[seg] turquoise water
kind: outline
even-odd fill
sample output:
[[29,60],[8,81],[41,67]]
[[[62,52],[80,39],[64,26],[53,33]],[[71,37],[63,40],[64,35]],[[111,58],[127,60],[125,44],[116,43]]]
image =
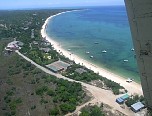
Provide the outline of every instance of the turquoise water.
[[[140,80],[137,68],[136,60],[134,57],[135,52],[130,50],[133,48],[130,30],[127,16],[126,11],[124,6],[116,6],[114,7],[98,7],[90,8],[86,10],[79,11],[66,13],[53,18],[53,20],[49,22],[47,29],[47,31],[48,35],[54,38],[54,40],[60,43],[64,49],[71,49],[72,52],[85,59],[97,65],[105,68],[126,78],[133,78],[138,82],[140,82]],[[107,51],[107,53],[102,53],[103,49]],[[129,62],[124,62],[125,59],[129,60],[127,61]],[[86,52],[90,52],[90,54],[86,54]],[[90,58],[90,56],[94,56],[94,58]]]

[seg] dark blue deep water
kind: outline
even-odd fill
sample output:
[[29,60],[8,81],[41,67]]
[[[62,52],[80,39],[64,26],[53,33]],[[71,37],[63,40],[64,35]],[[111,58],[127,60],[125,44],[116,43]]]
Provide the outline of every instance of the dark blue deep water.
[[[88,8],[87,10],[83,10],[79,11],[66,13],[55,17],[49,23],[47,28],[47,32],[49,36],[53,37],[55,41],[59,42],[62,46],[63,48],[67,49],[71,49],[71,51],[84,59],[85,59],[97,65],[105,68],[120,75],[125,77],[126,78],[134,78],[137,82],[141,82],[140,81],[137,68],[136,60],[134,57],[134,51],[130,51],[133,47],[130,30],[127,16],[125,7],[123,6],[110,6],[108,7],[96,7]],[[102,53],[103,49],[107,51],[107,53]],[[91,54],[86,54],[87,50]],[[91,60],[90,56],[95,56]],[[124,62],[124,60],[128,60],[128,62]]]

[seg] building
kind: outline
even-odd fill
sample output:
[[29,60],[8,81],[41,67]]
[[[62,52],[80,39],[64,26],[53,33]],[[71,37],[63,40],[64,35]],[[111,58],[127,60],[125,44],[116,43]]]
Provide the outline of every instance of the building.
[[152,30],[152,0],[125,0],[126,6],[127,11],[131,29],[133,42],[135,50],[136,57],[139,70],[141,79],[141,83],[145,100],[146,100],[147,106],[152,109],[152,69]]
[[48,65],[45,66],[50,69],[52,72],[57,73],[62,72],[60,71],[64,71],[71,65],[67,63],[62,61],[57,61],[55,62],[54,62]]
[[26,30],[30,29],[28,28],[30,27],[21,27],[21,29]]
[[131,106],[131,110],[135,112],[135,113],[139,111],[145,107],[141,102],[138,102],[132,105]]
[[36,45],[40,44],[36,41],[33,41],[34,46],[35,45]]
[[34,29],[32,29],[31,32],[31,37],[32,39],[35,38],[34,33]]
[[125,100],[126,100],[130,97],[128,96],[130,95],[126,94],[116,99],[116,102],[119,104],[123,104]]
[[120,98],[124,100],[124,101],[128,99],[130,97],[128,96],[130,95],[126,94],[120,97]]
[[87,71],[82,68],[77,68],[75,71],[80,74],[87,72]]
[[45,51],[43,52],[47,53],[52,49],[48,48],[40,48],[40,50]]
[[121,98],[117,98],[116,101],[118,104],[123,104],[124,102],[125,101]]
[[11,51],[16,50],[22,49],[21,48],[24,44],[22,42],[18,41],[14,41],[9,43],[8,44],[6,48],[5,46],[5,50]]

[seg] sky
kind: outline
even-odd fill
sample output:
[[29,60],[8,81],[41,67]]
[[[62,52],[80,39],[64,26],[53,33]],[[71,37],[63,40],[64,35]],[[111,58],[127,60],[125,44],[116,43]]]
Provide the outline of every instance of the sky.
[[103,6],[120,5],[124,5],[124,0],[0,0],[0,9],[18,9],[35,8],[48,8],[61,7],[65,7],[82,6]]

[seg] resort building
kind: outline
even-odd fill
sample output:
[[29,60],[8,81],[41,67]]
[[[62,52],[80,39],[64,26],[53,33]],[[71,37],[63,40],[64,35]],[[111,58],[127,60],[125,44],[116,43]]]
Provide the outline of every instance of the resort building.
[[116,102],[119,104],[123,104],[125,100],[126,100],[130,97],[128,96],[130,95],[126,94],[116,99]]
[[62,61],[57,61],[55,62],[54,62],[48,65],[45,66],[50,69],[52,72],[57,73],[62,72],[60,71],[64,71],[71,65],[67,63]]
[[121,98],[117,98],[116,101],[118,104],[123,104],[124,102],[125,101]]
[[30,29],[28,28],[30,27],[21,27],[21,29],[26,30]]
[[126,94],[120,97],[120,98],[124,100],[124,101],[128,99],[130,97],[128,96],[130,95]]
[[34,33],[34,29],[32,29],[31,32],[31,37],[32,39],[35,38]]
[[12,51],[21,49],[21,48],[24,44],[22,42],[18,41],[14,41],[9,43],[8,44],[6,48],[5,46],[5,50]]
[[141,102],[138,102],[132,105],[131,106],[131,110],[135,112],[135,113],[139,111],[145,107]]
[[52,49],[48,48],[40,48],[40,50],[45,51],[43,52],[47,53]]
[[75,71],[80,74],[87,72],[87,71],[82,68],[77,68]]
[[47,37],[44,37],[41,43],[41,45],[47,46],[46,47],[51,45],[51,43],[45,38]]
[[40,44],[36,41],[33,41],[34,46],[35,45],[36,45]]

